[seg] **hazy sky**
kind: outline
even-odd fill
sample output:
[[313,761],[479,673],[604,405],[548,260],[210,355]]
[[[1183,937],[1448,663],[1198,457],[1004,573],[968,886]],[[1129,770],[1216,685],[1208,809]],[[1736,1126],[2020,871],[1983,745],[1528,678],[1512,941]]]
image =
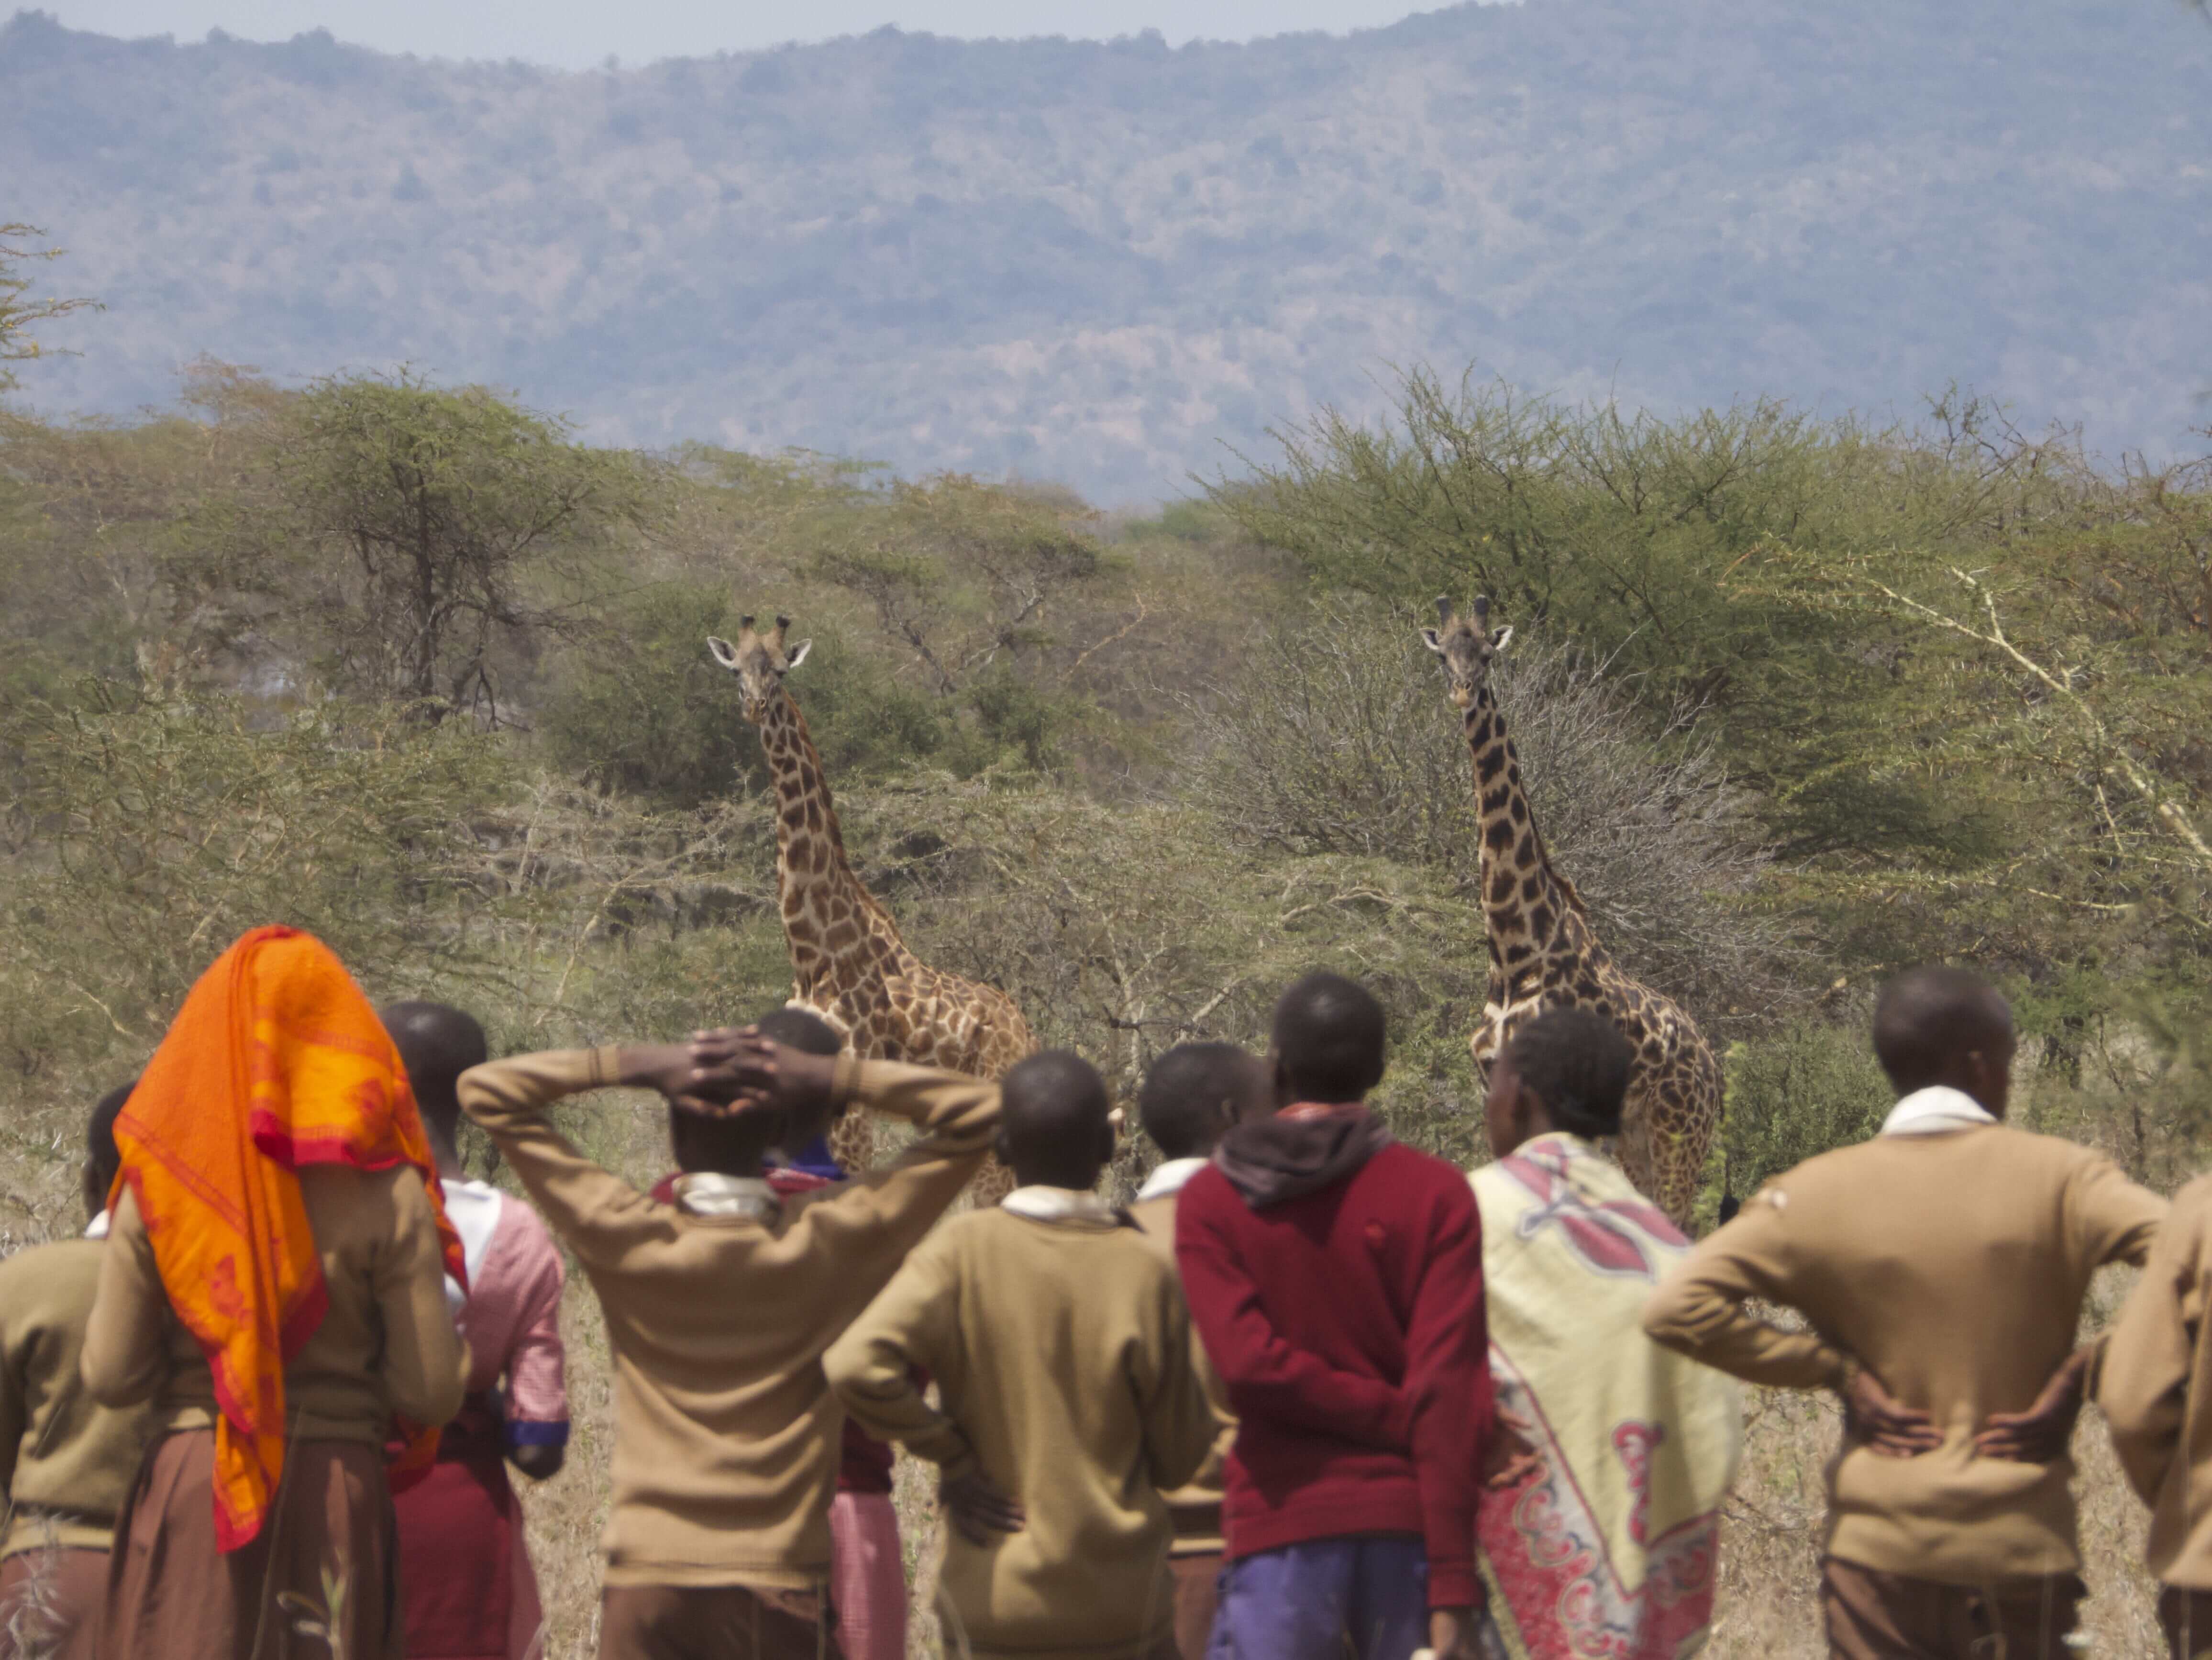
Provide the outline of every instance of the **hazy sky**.
[[629,64],[863,33],[884,25],[964,37],[1049,35],[1104,39],[1158,28],[1172,45],[1195,38],[1238,40],[1296,30],[1345,30],[1383,25],[1435,4],[1389,0],[817,0],[805,5],[699,0],[34,0],[68,27],[126,36],[164,34],[194,41],[214,27],[251,40],[283,40],[320,27],[341,39],[387,51],[449,57],[520,58],[569,67],[593,66],[612,55]]

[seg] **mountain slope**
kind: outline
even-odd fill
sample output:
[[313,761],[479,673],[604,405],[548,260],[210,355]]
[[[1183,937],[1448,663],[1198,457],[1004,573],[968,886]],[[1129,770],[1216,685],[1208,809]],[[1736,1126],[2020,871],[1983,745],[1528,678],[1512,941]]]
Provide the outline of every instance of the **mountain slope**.
[[288,376],[408,359],[441,376],[489,380],[613,438],[805,445],[898,463],[1059,477],[1107,498],[1161,495],[1321,400],[1370,406],[1390,363],[1480,361],[1524,386],[1619,393],[1666,407],[1753,394],[1902,411],[1954,379],[2008,399],[2027,419],[2083,419],[2101,447],[2183,444],[2212,364],[2212,27],[2164,1],[1939,8],[1881,0],[1844,9],[1801,0],[1531,0],[1525,6],[1462,7],[1346,39],[1297,35],[1243,46],[956,41],[897,33],[606,74],[387,58],[311,34],[282,46],[112,41],[23,13],[0,32],[0,216],[32,221],[72,252],[50,277],[109,304],[52,337],[85,355],[33,367],[24,389],[41,407],[118,409],[170,396],[176,365],[203,350]]

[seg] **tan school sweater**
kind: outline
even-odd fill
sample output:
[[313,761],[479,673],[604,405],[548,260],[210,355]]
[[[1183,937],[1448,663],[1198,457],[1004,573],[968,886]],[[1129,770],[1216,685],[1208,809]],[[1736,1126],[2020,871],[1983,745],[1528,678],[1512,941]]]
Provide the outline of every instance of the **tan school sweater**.
[[2212,1590],[2212,1334],[2205,1316],[2212,1295],[2212,1176],[2185,1185],[2153,1243],[2148,1264],[2107,1336],[2100,1363],[2096,1393],[2117,1454],[2132,1487],[2151,1510],[2147,1564],[2160,1581],[2196,1590]]
[[586,1158],[548,1122],[547,1105],[619,1075],[617,1049],[525,1055],[473,1068],[459,1080],[461,1104],[493,1137],[547,1223],[566,1241],[601,1302],[614,1360],[616,1430],[611,1513],[603,1535],[606,1584],[814,1588],[826,1578],[831,1553],[828,1519],[843,1417],[823,1377],[821,1354],[883,1286],[981,1165],[999,1119],[997,1085],[916,1067],[840,1057],[836,1085],[842,1099],[863,1088],[867,1104],[925,1132],[896,1164],[814,1195],[787,1198],[772,1225],[737,1215],[696,1216],[653,1200]]
[[[1196,1475],[1185,1486],[1164,1495],[1176,1530],[1172,1555],[1218,1554],[1224,1548],[1221,1529],[1222,1465],[1236,1436],[1236,1420],[1227,1403],[1225,1391],[1201,1343],[1194,1337],[1190,1346],[1193,1360],[1214,1414],[1217,1426],[1215,1442]],[[1176,1195],[1173,1192],[1132,1204],[1127,1212],[1171,1268],[1176,1266],[1175,1246]]]
[[102,1240],[79,1239],[29,1247],[0,1261],[0,1491],[14,1517],[0,1537],[0,1557],[53,1546],[109,1549],[115,1519],[137,1467],[149,1432],[149,1414],[143,1408],[110,1408],[97,1402],[81,1383],[80,1359],[106,1246]]
[[[285,1366],[286,1411],[291,1438],[386,1443],[395,1412],[423,1425],[442,1425],[459,1408],[469,1359],[445,1299],[443,1268],[434,1215],[419,1172],[408,1165],[375,1173],[315,1165],[300,1171],[301,1188],[329,1300],[320,1324]],[[136,1197],[126,1190],[115,1209],[82,1355],[82,1377],[97,1400],[118,1407],[150,1402],[157,1432],[213,1427],[218,1416],[209,1367],[199,1345],[175,1315],[162,1286]]]
[[[2070,1457],[2042,1466],[1977,1456],[1971,1438],[1990,1414],[2026,1409],[2075,1346],[2083,1298],[2094,1269],[2111,1261],[2142,1262],[2166,1207],[2102,1156],[2062,1140],[1992,1126],[1932,1134],[1883,1136],[1813,1158],[1768,1183],[1732,1222],[1703,1240],[1661,1283],[1646,1310],[1645,1331],[1662,1346],[1755,1383],[1813,1389],[1836,1382],[1846,1354],[1866,1365],[1900,1402],[1930,1414],[1945,1440],[1939,1450],[1908,1459],[1881,1456],[1847,1438],[1828,1468],[1827,1554],[1875,1570],[1962,1585],[2078,1569]],[[1787,1334],[1744,1310],[1749,1298],[1800,1310],[1812,1330]]]
[[[889,1286],[830,1351],[823,1363],[848,1410],[864,1429],[957,1473],[972,1467],[1025,1508],[1026,1527],[977,1548],[949,1528],[942,1584],[974,1654],[988,1657],[1052,1655],[1105,1660],[1144,1655],[1171,1635],[1175,1593],[1167,1560],[1172,1529],[1161,1493],[1188,1482],[1212,1446],[1216,1423],[1190,1358],[1194,1340],[1178,1278],[1139,1231],[1110,1216],[1042,1221],[996,1208],[954,1219],[920,1247]],[[933,1408],[910,1380],[913,1365],[926,1367],[937,1383],[942,1410]]]

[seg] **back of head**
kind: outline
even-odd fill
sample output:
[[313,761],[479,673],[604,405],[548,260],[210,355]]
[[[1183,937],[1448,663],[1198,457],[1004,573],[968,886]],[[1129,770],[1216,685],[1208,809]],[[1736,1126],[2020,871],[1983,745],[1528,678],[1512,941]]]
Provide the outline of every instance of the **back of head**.
[[1112,1152],[1111,1104],[1104,1083],[1091,1064],[1071,1050],[1043,1050],[1017,1063],[1001,1080],[1001,1152],[1021,1183],[1085,1190],[1093,1186]]
[[1590,1140],[1619,1134],[1625,1098],[1634,1060],[1634,1049],[1609,1020],[1585,1008],[1557,1008],[1542,1012],[1516,1032],[1501,1057],[1523,1087],[1538,1097],[1555,1128]]
[[379,1017],[398,1050],[425,1123],[450,1143],[457,1127],[458,1106],[454,1088],[461,1073],[487,1060],[489,1048],[480,1023],[464,1011],[434,1001],[410,1000],[390,1004],[379,1011]]
[[1970,970],[1948,965],[1927,965],[1905,971],[1885,984],[1877,1000],[1874,1022],[1874,1044],[1880,1063],[1901,1095],[1945,1079],[1966,1054],[2009,1042],[2013,1027],[2008,1003],[1992,983]]
[[762,1035],[778,1043],[805,1054],[819,1056],[835,1056],[842,1051],[844,1043],[834,1028],[812,1011],[795,1006],[783,1006],[761,1017],[753,1025]]
[[1243,1098],[1255,1057],[1237,1044],[1208,1042],[1183,1043],[1162,1053],[1147,1071],[1139,1097],[1139,1114],[1143,1128],[1165,1157],[1173,1159],[1208,1155]]
[[85,1183],[88,1208],[105,1203],[106,1196],[112,1189],[120,1167],[120,1156],[115,1136],[115,1123],[136,1086],[137,1079],[105,1094],[94,1107],[88,1125]]
[[1385,1063],[1387,1023],[1382,1006],[1363,987],[1343,976],[1316,970],[1295,982],[1279,998],[1273,1012],[1272,1044],[1296,1100],[1340,1104],[1359,1100],[1382,1079]]

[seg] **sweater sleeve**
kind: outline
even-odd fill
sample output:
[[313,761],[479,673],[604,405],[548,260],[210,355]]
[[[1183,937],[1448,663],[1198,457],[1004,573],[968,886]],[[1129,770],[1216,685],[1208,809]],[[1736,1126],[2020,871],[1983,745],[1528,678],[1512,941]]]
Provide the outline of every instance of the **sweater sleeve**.
[[493,1139],[547,1223],[568,1241],[580,1260],[593,1267],[610,1266],[665,1213],[649,1198],[587,1158],[555,1128],[545,1114],[551,1104],[568,1096],[604,1086],[620,1075],[617,1049],[608,1048],[526,1054],[482,1064],[461,1074],[456,1089],[463,1109]]
[[2145,1503],[2154,1505],[2181,1447],[2187,1394],[2203,1310],[2202,1288],[2204,1208],[2185,1197],[2154,1241],[2146,1270],[2130,1292],[2107,1336],[2100,1361],[2096,1394],[2118,1459],[2132,1488]]
[[518,1293],[521,1310],[518,1333],[507,1359],[507,1430],[509,1444],[561,1445],[568,1440],[569,1410],[565,1389],[565,1351],[557,1319],[566,1277],[558,1252],[536,1218],[518,1205],[514,1208],[528,1220],[515,1225],[526,1230],[526,1242],[520,1251],[525,1275]]
[[817,1238],[855,1263],[873,1260],[884,1277],[929,1231],[981,1165],[998,1126],[1001,1098],[996,1083],[902,1063],[856,1061],[848,1055],[838,1057],[835,1089],[838,1098],[914,1124],[922,1134],[896,1162],[840,1185],[831,1195],[809,1202],[803,1213]]
[[457,1331],[444,1293],[445,1275],[434,1217],[419,1171],[403,1166],[393,1174],[389,1187],[392,1222],[389,1234],[375,1255],[373,1290],[383,1328],[383,1349],[377,1370],[393,1411],[424,1426],[443,1425],[459,1409],[465,1387],[469,1354]]
[[1202,1171],[1180,1195],[1176,1219],[1176,1256],[1194,1323],[1220,1379],[1231,1409],[1241,1419],[1266,1420],[1395,1451],[1405,1451],[1411,1438],[1407,1396],[1386,1382],[1340,1371],[1284,1338],[1271,1322],[1231,1233],[1231,1207],[1243,1204],[1232,1188],[1215,1172]]
[[113,1212],[79,1365],[82,1379],[94,1400],[111,1408],[131,1407],[152,1399],[166,1380],[168,1362],[165,1344],[169,1308],[135,1195],[126,1189]]
[[1443,1188],[1408,1320],[1406,1384],[1412,1415],[1411,1444],[1428,1553],[1428,1597],[1431,1608],[1466,1608],[1481,1602],[1472,1553],[1484,1447],[1491,1432],[1492,1412],[1479,1214],[1471,1187],[1455,1174]]
[[2152,1237],[2167,1213],[2166,1201],[2131,1181],[2110,1158],[2084,1152],[2080,1168],[2067,1183],[2064,1202],[2066,1218],[2081,1261],[2094,1267],[2121,1261],[2142,1266],[2150,1251]]
[[1200,1371],[1193,1357],[1194,1336],[1186,1300],[1174,1270],[1163,1262],[1159,1295],[1160,1316],[1152,1377],[1145,1380],[1147,1392],[1143,1408],[1148,1466],[1153,1486],[1164,1493],[1180,1488],[1194,1480],[1210,1456],[1219,1426]]
[[11,1491],[15,1469],[29,1414],[26,1381],[30,1358],[27,1335],[13,1329],[8,1320],[10,1301],[16,1301],[16,1289],[11,1282],[30,1264],[13,1258],[0,1263],[0,1509]]
[[1846,1356],[1816,1334],[1789,1332],[1748,1312],[1742,1304],[1752,1298],[1795,1306],[1786,1231],[1786,1190],[1771,1185],[1754,1195],[1735,1219],[1703,1240],[1662,1279],[1646,1305],[1643,1329],[1659,1346],[1756,1384],[1808,1389],[1831,1386],[1842,1377]]
[[967,1438],[951,1418],[929,1404],[915,1371],[939,1371],[954,1334],[956,1293],[951,1253],[933,1241],[914,1252],[881,1293],[824,1353],[822,1364],[828,1382],[854,1422],[878,1440],[901,1442],[915,1456],[936,1462],[950,1475],[974,1466],[975,1456]]

